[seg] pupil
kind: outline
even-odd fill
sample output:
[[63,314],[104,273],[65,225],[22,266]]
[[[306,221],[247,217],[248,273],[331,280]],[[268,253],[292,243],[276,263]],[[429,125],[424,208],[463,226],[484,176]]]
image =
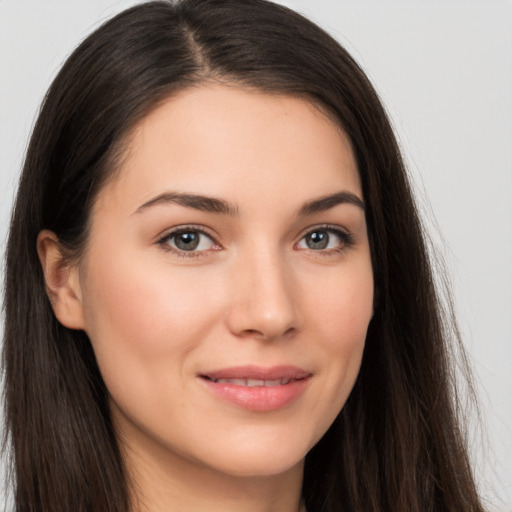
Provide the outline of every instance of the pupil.
[[194,250],[199,244],[199,234],[192,232],[185,232],[187,233],[182,233],[177,236],[175,240],[175,243],[178,248],[182,250],[189,251]]
[[314,232],[309,235],[307,240],[309,248],[314,249],[324,249],[327,247],[329,239],[328,234],[324,231],[320,231],[318,232]]

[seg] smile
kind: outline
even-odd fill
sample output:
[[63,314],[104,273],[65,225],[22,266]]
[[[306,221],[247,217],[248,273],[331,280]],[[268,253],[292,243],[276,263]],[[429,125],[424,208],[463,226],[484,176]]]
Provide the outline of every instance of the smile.
[[298,399],[306,389],[312,376],[311,372],[292,366],[280,366],[269,368],[264,368],[252,366],[225,368],[224,369],[199,375],[207,390],[213,393],[215,397],[228,402],[237,407],[251,411],[258,411],[262,412],[278,410],[290,405]]
[[215,379],[212,381],[216,383],[227,384],[231,384],[239,386],[256,387],[271,387],[276,386],[285,385],[296,379],[282,379],[270,380],[248,379]]

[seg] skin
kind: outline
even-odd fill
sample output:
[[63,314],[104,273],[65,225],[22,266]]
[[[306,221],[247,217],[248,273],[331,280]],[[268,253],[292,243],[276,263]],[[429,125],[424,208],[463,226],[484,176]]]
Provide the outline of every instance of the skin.
[[[87,331],[111,398],[111,412],[133,485],[134,511],[210,511],[297,512],[299,505],[304,456],[327,430],[343,406],[357,377],[373,305],[373,279],[364,209],[345,201],[319,211],[299,214],[302,205],[340,191],[362,199],[361,185],[351,145],[341,129],[311,103],[297,98],[267,94],[221,85],[207,85],[180,92],[143,119],[132,132],[128,154],[118,175],[101,190],[92,213],[90,239],[78,264],[63,266],[56,235],[46,230],[39,235],[38,247],[55,313],[64,326]],[[302,394],[292,403],[273,411],[249,411],[213,394],[198,375],[217,369],[250,364],[261,366],[294,365],[312,373]],[[148,202],[168,192],[206,195],[224,200],[232,206],[232,213],[215,213],[167,201]],[[180,251],[170,233],[181,227],[204,229],[196,251]],[[330,240],[326,247],[313,246],[307,233],[315,230]]]

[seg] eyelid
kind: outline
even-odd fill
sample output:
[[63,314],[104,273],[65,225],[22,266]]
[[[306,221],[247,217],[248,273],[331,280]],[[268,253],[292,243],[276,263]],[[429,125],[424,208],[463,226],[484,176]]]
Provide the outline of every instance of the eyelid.
[[[191,224],[186,224],[173,227],[168,229],[158,236],[155,243],[167,251],[183,257],[197,257],[203,255],[211,250],[219,250],[223,247],[218,241],[216,236],[210,230],[204,226]],[[188,231],[197,232],[209,238],[218,248],[195,251],[185,251],[174,247],[167,243],[172,237]]]
[[295,247],[308,235],[316,231],[325,231],[333,233],[340,237],[343,243],[340,248],[334,249],[323,249],[318,250],[310,249],[298,249],[312,252],[318,254],[322,254],[326,255],[340,252],[353,246],[355,242],[353,234],[348,230],[339,225],[327,224],[319,224],[321,225],[310,226],[300,234],[297,241],[294,245]]
[[333,224],[323,223],[324,224],[319,224],[307,227],[298,235],[298,240],[300,240],[310,233],[321,230],[330,231],[347,235],[351,235],[349,230],[337,224]]
[[[218,237],[212,233],[210,229],[201,225],[187,224],[185,225],[179,225],[168,229],[159,235],[155,243],[167,251],[183,257],[198,257],[203,256],[213,250],[217,251],[224,248],[218,241]],[[307,251],[314,253],[327,255],[341,252],[349,248],[354,245],[354,237],[347,229],[339,225],[327,224],[321,224],[308,227],[302,231],[294,245],[295,249]],[[195,231],[209,238],[216,247],[197,251],[195,250],[187,251],[174,247],[167,243],[172,237],[187,231]],[[316,231],[325,231],[333,233],[340,237],[342,242],[339,248],[323,249],[312,249],[302,248],[298,249],[297,246],[307,235]]]

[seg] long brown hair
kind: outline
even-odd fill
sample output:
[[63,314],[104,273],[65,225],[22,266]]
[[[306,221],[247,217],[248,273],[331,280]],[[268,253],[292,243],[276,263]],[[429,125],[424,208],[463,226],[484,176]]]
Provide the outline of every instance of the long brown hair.
[[442,314],[422,230],[397,143],[384,110],[367,77],[345,50],[320,28],[293,11],[264,0],[185,0],[149,2],[126,10],[97,29],[71,55],[47,92],[29,145],[11,222],[6,261],[4,362],[6,423],[14,478],[16,512],[129,512],[129,487],[109,413],[108,396],[86,333],[67,329],[56,320],[46,293],[43,275],[36,252],[36,239],[41,229],[51,229],[71,255],[78,256],[87,242],[89,213],[100,188],[120,166],[127,134],[135,123],[176,91],[214,79],[267,92],[299,96],[319,104],[343,128],[353,144],[363,188],[375,283],[375,312],[369,328],[360,374],[349,399],[333,425],[306,457],[303,493],[308,511],[402,512],[481,511],[454,403],[456,389],[450,347],[454,329]]

